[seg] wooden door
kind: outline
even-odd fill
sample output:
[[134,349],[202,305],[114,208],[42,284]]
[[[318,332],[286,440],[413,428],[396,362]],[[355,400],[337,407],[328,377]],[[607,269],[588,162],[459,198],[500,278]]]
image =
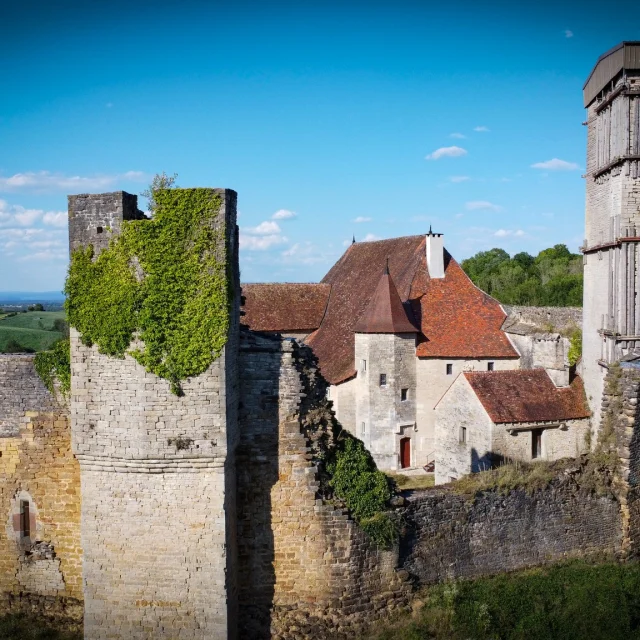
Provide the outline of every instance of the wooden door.
[[400,440],[400,460],[401,468],[407,468],[411,466],[411,438],[407,437]]

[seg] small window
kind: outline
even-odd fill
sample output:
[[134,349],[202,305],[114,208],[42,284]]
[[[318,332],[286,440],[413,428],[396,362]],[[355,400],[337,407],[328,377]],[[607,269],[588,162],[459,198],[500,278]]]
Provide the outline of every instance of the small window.
[[22,500],[20,506],[20,532],[22,538],[29,538],[31,533],[30,528],[30,506],[29,501]]
[[494,362],[488,362],[487,365],[487,371],[494,371]]
[[402,388],[401,391],[401,401],[406,401],[408,398],[408,389],[406,388]]
[[467,442],[467,428],[463,426],[461,428],[460,426],[459,437],[459,442],[463,444]]
[[536,429],[532,431],[532,459],[536,459],[542,457],[542,429]]
[[366,424],[363,420],[363,422],[361,422],[361,434],[363,437],[366,433]]
[[362,359],[361,362],[361,370],[363,373],[367,371],[367,363],[366,359]]
[[446,364],[446,375],[452,375],[453,373],[453,365],[451,364]]
[[97,232],[98,234],[102,234],[103,232],[103,227],[99,226],[97,228]]
[[387,384],[387,375],[383,373],[381,374],[380,375],[380,386],[386,386]]

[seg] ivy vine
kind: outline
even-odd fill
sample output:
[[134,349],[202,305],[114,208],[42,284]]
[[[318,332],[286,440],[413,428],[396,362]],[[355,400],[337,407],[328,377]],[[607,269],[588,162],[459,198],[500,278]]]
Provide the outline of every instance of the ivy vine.
[[111,240],[108,248],[95,257],[93,246],[81,248],[73,252],[65,288],[67,314],[70,325],[77,329],[83,343],[88,346],[95,344],[101,353],[122,359],[128,353],[149,371],[170,381],[173,394],[182,394],[181,381],[204,372],[220,354],[227,340],[232,295],[226,244],[223,230],[216,228],[215,222],[221,206],[221,197],[212,189],[160,189],[154,191],[154,215],[152,219],[123,221],[121,234]]
[[55,342],[52,346],[50,350],[40,352],[36,354],[34,364],[37,373],[42,380],[46,387],[52,395],[56,395],[56,380],[58,383],[58,389],[63,397],[67,397],[70,390],[71,373],[70,360],[70,342],[68,338],[64,338]]

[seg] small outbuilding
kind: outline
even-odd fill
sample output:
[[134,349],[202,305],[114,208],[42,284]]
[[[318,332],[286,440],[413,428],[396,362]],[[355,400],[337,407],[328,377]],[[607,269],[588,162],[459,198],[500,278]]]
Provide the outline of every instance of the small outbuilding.
[[437,484],[448,482],[470,473],[489,469],[506,460],[530,461],[539,459],[550,460],[577,456],[587,450],[587,434],[590,428],[590,415],[581,377],[577,376],[566,386],[558,388],[545,369],[481,372],[465,372],[460,374],[436,406],[436,434],[435,479]]

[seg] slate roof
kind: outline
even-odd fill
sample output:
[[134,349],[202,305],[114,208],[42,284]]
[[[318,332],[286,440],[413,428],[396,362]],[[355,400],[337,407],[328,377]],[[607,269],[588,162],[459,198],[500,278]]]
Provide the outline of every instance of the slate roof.
[[564,388],[556,387],[544,368],[531,370],[515,370],[484,372],[467,372],[463,374],[494,423],[510,423],[555,421],[586,418],[591,415],[587,405],[582,379],[576,376],[570,385]]
[[330,285],[316,283],[308,284],[289,283],[285,284],[276,283],[272,284],[242,284],[242,294],[245,299],[245,303],[243,307],[245,314],[241,319],[242,323],[255,331],[313,331],[319,327],[325,312],[331,289]]
[[331,294],[321,326],[306,340],[318,358],[323,375],[332,384],[337,384],[355,376],[354,348],[355,344],[355,326],[363,315],[376,291],[380,276],[388,259],[390,274],[401,300],[409,306],[421,332],[416,354],[425,357],[470,358],[518,358],[517,353],[501,329],[505,314],[497,301],[476,288],[454,259],[445,250],[445,278],[431,280],[427,272],[425,235],[418,235],[371,242],[353,243],[322,280],[322,284],[331,285]]
[[404,333],[417,333],[418,329],[407,315],[412,313],[405,309],[387,268],[380,279],[377,287],[366,309],[354,327],[355,333],[387,333],[391,334]]

